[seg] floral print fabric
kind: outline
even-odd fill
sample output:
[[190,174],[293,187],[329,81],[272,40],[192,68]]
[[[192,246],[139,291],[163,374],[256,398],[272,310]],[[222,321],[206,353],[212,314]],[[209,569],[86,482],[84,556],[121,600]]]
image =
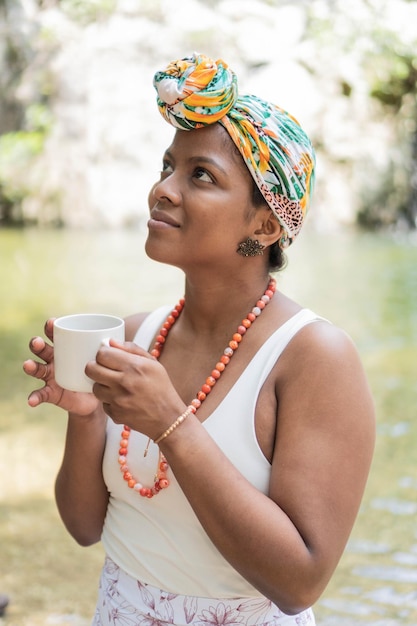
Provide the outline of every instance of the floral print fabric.
[[315,620],[311,609],[294,616],[285,615],[271,602],[264,597],[250,598],[216,599],[191,596],[184,596],[164,591],[134,579],[119,568],[110,558],[106,557],[100,581],[99,596],[95,616],[91,626],[268,626],[315,626]]
[[242,156],[250,172],[266,201],[285,230],[289,244],[297,236],[303,223],[310,201],[314,182],[315,154],[309,138],[294,117],[281,108],[253,95],[239,95],[236,75],[222,59],[215,61],[202,54],[195,54],[183,59],[171,62],[164,71],[157,72],[154,77],[158,108],[165,119],[176,128],[190,130],[218,122],[226,129]]

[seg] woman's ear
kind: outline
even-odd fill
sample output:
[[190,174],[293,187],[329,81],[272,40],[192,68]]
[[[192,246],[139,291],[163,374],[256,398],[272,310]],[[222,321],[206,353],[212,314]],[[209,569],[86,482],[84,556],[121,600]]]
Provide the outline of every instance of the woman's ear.
[[271,209],[267,208],[262,208],[257,210],[257,214],[255,220],[257,226],[254,234],[259,241],[266,247],[270,246],[279,240],[283,233],[283,228],[273,213]]

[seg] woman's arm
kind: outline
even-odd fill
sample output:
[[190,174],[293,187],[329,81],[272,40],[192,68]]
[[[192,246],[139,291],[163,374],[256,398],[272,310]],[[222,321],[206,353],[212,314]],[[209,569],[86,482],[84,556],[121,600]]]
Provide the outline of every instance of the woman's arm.
[[296,613],[312,605],[324,590],[342,554],[359,508],[369,470],[374,444],[374,410],[368,386],[356,351],[344,333],[326,323],[315,323],[301,331],[287,348],[276,367],[276,389],[278,401],[277,430],[269,497],[265,496],[248,483],[223,454],[195,417],[189,418],[167,438],[159,444],[185,494],[208,535],[226,559],[262,593],[273,601],[286,613]]
[[[54,378],[54,361],[53,346],[44,341],[43,337],[34,337],[30,343],[30,348],[37,360],[26,360],[23,367],[26,374],[45,383],[43,387],[34,391],[29,395],[28,402],[30,406],[36,407],[45,402],[54,404],[58,407],[68,411],[68,423],[63,461],[57,476],[55,488],[57,506],[65,526],[76,541],[82,545],[90,545],[100,540],[108,503],[109,496],[102,474],[102,463],[105,446],[107,418],[101,404],[93,394],[75,393],[64,390],[57,385]],[[126,318],[126,334],[128,339],[133,337],[145,314],[140,314]],[[49,319],[45,326],[45,334],[53,345],[53,319]]]
[[100,408],[89,416],[82,416],[69,413],[64,454],[62,463],[56,479],[55,490],[56,503],[62,519],[68,531],[80,545],[87,546],[100,540],[108,503],[109,495],[102,474],[102,463],[105,445],[107,417]]
[[[62,464],[56,479],[55,492],[57,505],[62,519],[69,533],[82,545],[86,546],[100,541],[108,504],[109,495],[104,480],[102,472],[102,465],[106,439],[106,426],[107,418],[100,403],[97,410],[87,416],[82,416],[69,412],[64,455]],[[147,314],[135,314],[125,319],[126,341],[133,339],[140,325]]]

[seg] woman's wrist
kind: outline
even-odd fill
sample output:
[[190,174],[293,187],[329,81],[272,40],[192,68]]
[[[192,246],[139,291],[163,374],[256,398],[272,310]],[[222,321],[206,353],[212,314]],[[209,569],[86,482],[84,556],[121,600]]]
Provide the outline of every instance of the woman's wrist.
[[181,415],[173,421],[171,425],[156,438],[155,438],[153,443],[158,444],[172,434],[175,429],[181,425],[190,414],[195,413],[195,408],[190,404]]

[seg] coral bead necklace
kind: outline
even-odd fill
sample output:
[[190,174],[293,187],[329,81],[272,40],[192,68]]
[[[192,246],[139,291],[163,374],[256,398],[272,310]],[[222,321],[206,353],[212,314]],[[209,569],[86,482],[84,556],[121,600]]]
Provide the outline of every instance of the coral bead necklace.
[[[239,325],[214,368],[190,404],[186,412],[178,420],[185,419],[186,414],[195,413],[211,391],[221,376],[247,331],[256,320],[273,297],[276,287],[276,281],[270,276],[267,288],[256,304]],[[127,485],[143,497],[151,498],[170,485],[167,473],[169,466],[163,454],[159,451],[158,464],[153,487],[147,487],[141,484],[131,473],[127,464],[128,447],[131,430],[130,426],[124,425],[119,448],[119,466]],[[180,315],[186,302],[182,298],[168,316],[160,330],[150,354],[159,359],[170,330]],[[149,442],[144,454],[146,457]]]

